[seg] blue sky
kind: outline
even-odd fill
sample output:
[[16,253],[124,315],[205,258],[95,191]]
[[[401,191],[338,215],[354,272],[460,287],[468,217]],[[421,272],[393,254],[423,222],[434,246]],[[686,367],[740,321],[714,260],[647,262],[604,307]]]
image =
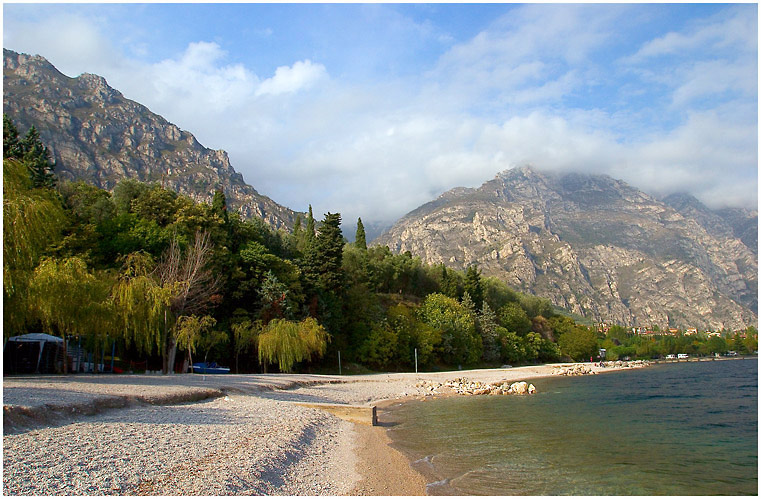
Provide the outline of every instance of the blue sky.
[[259,191],[294,209],[304,210],[310,202],[318,214],[341,211],[345,221],[390,222],[454,186],[478,186],[501,171],[528,163],[540,169],[610,174],[655,195],[688,191],[709,205],[757,207],[758,178],[758,11],[754,4],[32,4],[3,4],[4,48],[43,55],[69,77],[88,72],[103,75],[113,87],[196,136],[207,147],[227,150],[234,167]]

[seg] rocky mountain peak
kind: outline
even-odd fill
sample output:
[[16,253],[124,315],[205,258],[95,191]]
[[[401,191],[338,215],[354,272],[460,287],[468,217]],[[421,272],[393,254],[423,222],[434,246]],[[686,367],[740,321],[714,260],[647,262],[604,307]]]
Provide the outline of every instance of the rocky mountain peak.
[[120,179],[131,178],[147,182],[159,182],[166,187],[202,202],[210,202],[217,188],[221,188],[228,199],[228,206],[245,217],[259,217],[274,227],[292,227],[297,213],[276,203],[244,182],[243,177],[234,170],[225,151],[208,149],[199,143],[191,133],[184,131],[139,103],[127,99],[101,76],[87,73],[75,78],[66,77],[41,56],[31,56],[4,49],[3,101],[4,111],[15,121],[21,133],[34,125],[56,161],[56,172],[62,180],[80,179],[110,191]]
[[[554,304],[590,318],[622,324],[648,326],[653,324],[703,328],[738,328],[756,322],[757,294],[757,257],[747,244],[735,235],[731,226],[715,213],[687,198],[676,208],[609,176],[574,173],[543,172],[529,166],[501,172],[477,189],[448,191],[453,195],[444,196],[411,212],[375,241],[397,252],[410,251],[429,263],[442,263],[459,270],[476,263],[485,275],[495,275],[520,290],[549,298]],[[701,210],[686,210],[689,205]]]

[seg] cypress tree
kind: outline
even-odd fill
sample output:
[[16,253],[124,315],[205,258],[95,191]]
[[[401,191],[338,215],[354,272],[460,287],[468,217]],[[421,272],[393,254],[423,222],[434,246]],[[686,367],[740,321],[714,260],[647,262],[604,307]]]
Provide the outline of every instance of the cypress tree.
[[314,241],[315,237],[315,221],[313,216],[312,207],[310,203],[306,222],[305,245],[307,247],[312,245]]
[[355,246],[360,249],[364,250],[368,249],[367,248],[366,236],[365,231],[361,218],[358,218],[357,225],[355,240]]
[[470,296],[474,303],[482,303],[483,299],[483,289],[481,283],[481,279],[480,272],[475,265],[467,267],[464,286],[465,290]]
[[228,213],[227,209],[226,198],[223,191],[219,187],[215,192],[212,202],[212,212],[217,215],[226,223],[228,222]]

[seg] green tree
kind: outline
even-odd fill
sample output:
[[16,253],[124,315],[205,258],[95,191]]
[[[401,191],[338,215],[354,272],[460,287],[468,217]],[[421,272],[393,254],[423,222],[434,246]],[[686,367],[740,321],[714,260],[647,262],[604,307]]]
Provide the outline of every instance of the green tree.
[[313,318],[307,318],[298,323],[282,319],[275,319],[266,326],[258,337],[259,359],[261,363],[278,363],[279,369],[283,372],[290,372],[295,364],[310,359],[315,356],[322,356],[325,352],[329,338],[327,331]]
[[398,338],[398,334],[386,323],[372,324],[370,333],[358,349],[358,359],[364,364],[376,369],[386,369],[397,356]]
[[320,229],[315,241],[316,255],[316,268],[319,274],[318,283],[321,289],[328,292],[338,293],[341,289],[344,282],[344,278],[342,268],[342,262],[344,242],[340,227],[341,219],[340,214],[327,213],[321,224]]
[[595,356],[597,353],[597,335],[592,331],[583,327],[575,327],[561,336],[558,342],[561,352],[576,361],[582,361]]
[[153,274],[155,266],[151,257],[146,252],[131,253],[125,257],[121,273],[111,293],[111,298],[120,330],[127,346],[134,344],[139,352],[152,353],[154,348],[160,349],[162,342],[162,332],[166,326],[167,316],[173,291],[171,287],[162,287]]
[[475,319],[469,311],[454,299],[435,292],[427,297],[420,309],[421,318],[428,325],[441,332],[441,340],[439,347],[442,361],[450,365],[465,364],[473,364],[480,358],[482,350],[481,338],[476,331]]
[[388,323],[397,335],[397,356],[399,362],[410,367],[414,366],[414,353],[417,348],[418,363],[420,367],[430,366],[435,360],[435,350],[441,342],[441,332],[422,321],[416,315],[415,310],[403,304],[399,304],[390,307],[387,312]]
[[367,250],[367,244],[365,230],[364,226],[362,222],[361,218],[358,218],[356,231],[355,242],[356,247],[362,250]]
[[262,327],[261,323],[253,323],[249,320],[245,319],[245,320],[233,324],[231,328],[233,332],[236,374],[239,373],[239,366],[238,362],[240,354],[245,352],[257,345],[259,332],[261,331]]
[[23,149],[19,137],[18,129],[7,114],[3,113],[3,133],[4,139],[3,156],[4,160],[10,159],[23,160]]
[[496,315],[489,306],[486,300],[483,300],[482,307],[479,319],[480,331],[482,339],[483,349],[483,359],[487,362],[495,362],[499,360],[500,356],[500,347],[497,327],[499,327]]
[[[108,333],[115,330],[115,323],[109,301],[110,282],[102,275],[97,277],[89,272],[84,261],[75,257],[60,261],[46,257],[35,270],[30,283],[30,312],[39,319],[50,334],[61,336],[65,341],[68,334],[87,337],[91,342],[103,341]],[[64,373],[67,372],[67,363],[64,361]],[[64,359],[66,359],[66,347],[64,342]]]
[[60,240],[66,217],[60,201],[50,189],[33,188],[23,163],[12,159],[3,161],[3,237],[4,243],[3,262],[4,318],[4,334],[9,337],[21,329],[26,321],[26,315],[29,278],[47,247]]
[[23,160],[27,167],[33,183],[34,187],[44,187],[53,188],[56,183],[56,178],[54,172],[55,165],[50,160],[50,155],[48,149],[42,143],[38,132],[34,126],[32,126],[20,143],[23,153]]
[[226,198],[222,189],[217,188],[213,197],[211,209],[213,214],[217,216],[226,223],[227,223],[229,219]]
[[484,297],[483,288],[481,282],[481,275],[476,265],[472,265],[467,268],[465,278],[464,289],[470,296],[474,303],[479,304],[483,302]]
[[210,329],[216,324],[216,319],[207,315],[200,317],[193,315],[188,316],[182,316],[178,318],[175,328],[178,347],[188,352],[189,358],[189,364],[193,365],[192,355],[199,347],[204,353],[204,362],[207,362],[209,352],[216,346],[225,343],[229,340],[227,334],[222,331],[214,331]]
[[517,303],[513,302],[509,302],[502,307],[498,312],[499,320],[502,326],[521,335],[527,334],[531,329],[532,325],[531,321],[522,307]]

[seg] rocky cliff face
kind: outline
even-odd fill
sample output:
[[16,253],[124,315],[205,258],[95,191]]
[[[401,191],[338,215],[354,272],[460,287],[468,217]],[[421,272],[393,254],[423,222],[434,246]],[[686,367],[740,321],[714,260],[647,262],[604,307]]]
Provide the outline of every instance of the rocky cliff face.
[[477,189],[456,188],[405,216],[375,241],[397,252],[411,251],[429,263],[443,263],[459,270],[476,263],[485,275],[495,275],[522,291],[549,298],[556,305],[593,319],[640,326],[653,324],[704,328],[738,328],[756,323],[758,285],[756,243],[751,241],[754,251],[735,233],[739,232],[752,241],[748,228],[755,213],[736,214],[735,227],[724,218],[700,205],[703,217],[697,217],[695,206],[679,205],[679,210],[610,177],[575,174],[557,175],[524,168],[505,171]]
[[119,180],[126,178],[158,182],[168,188],[202,202],[210,202],[216,189],[221,188],[226,196],[230,209],[239,211],[243,217],[260,217],[273,227],[292,227],[296,213],[276,203],[245,183],[242,176],[233,169],[225,151],[205,148],[189,133],[170,123],[144,106],[125,98],[101,77],[93,74],[84,74],[76,78],[68,78],[42,57],[19,54],[4,48],[3,109],[14,121],[22,134],[33,124],[56,161],[56,174],[63,180],[80,179],[110,191]]

